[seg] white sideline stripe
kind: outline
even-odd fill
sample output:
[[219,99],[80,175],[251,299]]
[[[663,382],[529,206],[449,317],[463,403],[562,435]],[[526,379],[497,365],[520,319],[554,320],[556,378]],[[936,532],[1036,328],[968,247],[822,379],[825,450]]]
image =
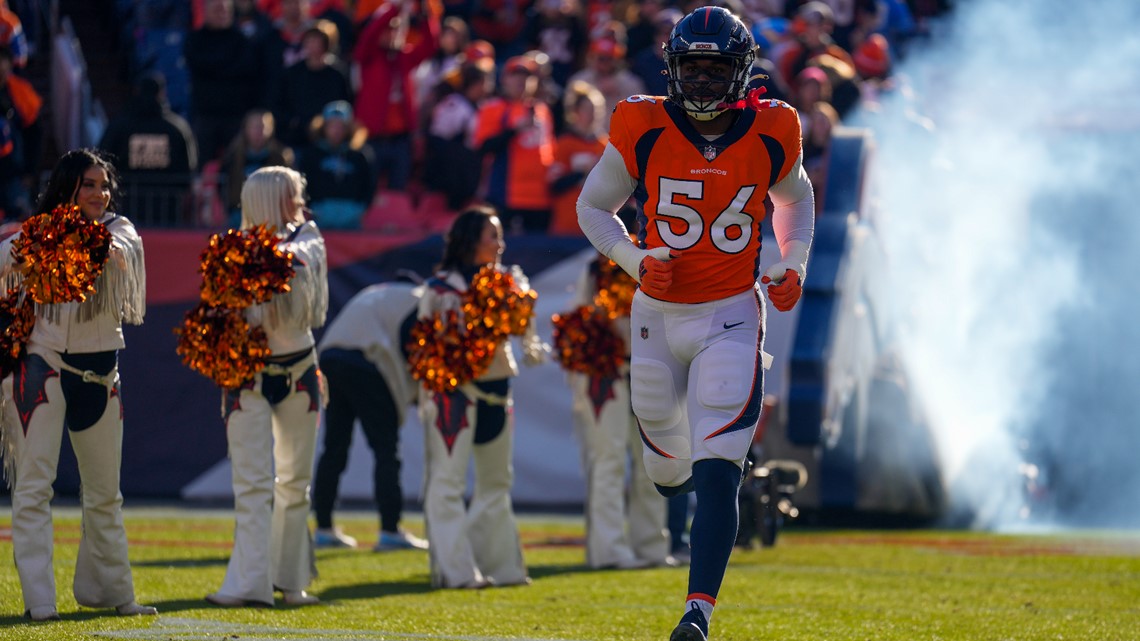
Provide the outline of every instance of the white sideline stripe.
[[[367,630],[342,630],[279,628],[270,626],[243,624],[197,619],[158,617],[150,627],[145,629],[93,632],[93,636],[112,639],[149,639],[165,641],[216,641],[220,635],[231,635],[244,641],[326,641],[334,639],[353,641],[384,641],[400,639],[427,639],[443,641],[552,641],[556,640],[522,637],[498,637],[463,635],[445,635]],[[270,636],[258,636],[263,633]]]

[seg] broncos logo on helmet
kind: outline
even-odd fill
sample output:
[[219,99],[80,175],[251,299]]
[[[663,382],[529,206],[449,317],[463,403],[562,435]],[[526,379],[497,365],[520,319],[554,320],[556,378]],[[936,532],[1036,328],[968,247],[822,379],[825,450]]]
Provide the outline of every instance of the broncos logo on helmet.
[[[743,99],[750,79],[756,48],[752,35],[739,18],[723,7],[708,6],[697,9],[680,20],[674,27],[663,48],[668,77],[668,98],[697,120],[711,120],[729,107],[725,106]],[[730,70],[726,77],[712,76],[706,73],[695,73],[690,69],[686,75],[683,68],[685,62],[699,59],[725,62]]]

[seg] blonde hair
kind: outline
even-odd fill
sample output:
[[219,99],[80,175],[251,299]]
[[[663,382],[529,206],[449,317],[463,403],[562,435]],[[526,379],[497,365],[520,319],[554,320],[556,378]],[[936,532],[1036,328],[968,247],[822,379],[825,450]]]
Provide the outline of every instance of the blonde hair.
[[564,95],[564,118],[567,124],[576,125],[578,117],[576,112],[578,105],[584,101],[591,103],[595,110],[594,129],[600,131],[604,125],[606,103],[603,95],[596,87],[585,81],[575,80],[569,84]]
[[298,172],[288,167],[272,166],[259,169],[247,178],[241,192],[242,229],[246,229],[259,224],[274,226],[279,230],[283,230],[290,223],[304,223],[303,209],[305,205],[305,178]]

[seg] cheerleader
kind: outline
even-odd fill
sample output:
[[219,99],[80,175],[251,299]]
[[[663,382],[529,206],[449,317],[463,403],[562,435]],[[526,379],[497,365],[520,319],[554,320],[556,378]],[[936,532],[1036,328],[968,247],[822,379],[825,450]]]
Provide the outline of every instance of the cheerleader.
[[[117,187],[117,176],[111,163],[93,150],[81,149],[65,153],[55,166],[36,210],[49,213],[58,207],[77,206],[83,216],[104,226],[111,236],[109,256],[85,301],[36,305],[34,325],[23,356],[3,383],[3,428],[6,471],[12,488],[12,541],[27,617],[35,621],[58,620],[53,562],[53,530],[50,504],[65,424],[76,457],[81,481],[82,529],[73,582],[74,597],[81,606],[115,609],[120,615],[155,615],[157,609],[136,603],[121,506],[120,475],[123,428],[117,353],[125,346],[121,323],[142,324],[145,308],[145,273],[142,241],[130,220],[109,210]],[[20,285],[28,265],[18,265],[11,252],[21,233],[0,242],[0,273],[7,288]]]
[[242,190],[242,229],[264,224],[279,229],[279,250],[293,252],[295,273],[288,292],[274,295],[268,302],[248,307],[243,313],[251,326],[264,328],[271,354],[263,370],[235,389],[226,390],[223,411],[231,462],[236,518],[234,546],[221,589],[206,596],[207,602],[221,607],[273,606],[275,590],[282,592],[285,605],[313,605],[320,600],[306,591],[316,572],[307,518],[310,508],[310,488],[321,404],[321,390],[312,329],[323,325],[328,305],[326,252],[324,242],[315,224],[304,217],[304,179],[297,171],[282,167],[265,167],[251,174]]
[[[510,496],[512,483],[513,403],[509,380],[519,373],[510,341],[505,339],[495,347],[493,360],[483,375],[449,392],[432,392],[420,386],[420,418],[425,430],[425,454],[426,458],[424,512],[431,564],[431,580],[434,587],[463,588],[529,584]],[[498,265],[505,247],[502,224],[492,208],[476,207],[458,214],[446,236],[443,257],[419,304],[419,319],[461,308],[461,297],[482,267]],[[544,361],[546,352],[531,323],[523,340],[525,364],[532,365]],[[464,507],[468,462],[474,458],[475,484],[469,508]],[[511,270],[517,286],[530,288],[520,269]]]

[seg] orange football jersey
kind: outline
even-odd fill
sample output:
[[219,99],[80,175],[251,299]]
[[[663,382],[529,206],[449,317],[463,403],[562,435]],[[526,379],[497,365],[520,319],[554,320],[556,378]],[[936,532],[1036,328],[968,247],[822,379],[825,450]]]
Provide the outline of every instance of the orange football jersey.
[[673,284],[663,298],[670,302],[697,303],[721,299],[752,289],[758,276],[761,239],[759,226],[765,215],[764,202],[769,188],[787,176],[802,150],[800,123],[796,110],[780,100],[760,100],[761,110],[742,109],[734,126],[711,143],[695,130],[682,109],[660,97],[633,96],[618,104],[611,119],[610,142],[621,154],[630,175],[638,182],[634,195],[639,204],[641,221],[640,244],[645,249],[668,246],[682,253],[673,266]]

